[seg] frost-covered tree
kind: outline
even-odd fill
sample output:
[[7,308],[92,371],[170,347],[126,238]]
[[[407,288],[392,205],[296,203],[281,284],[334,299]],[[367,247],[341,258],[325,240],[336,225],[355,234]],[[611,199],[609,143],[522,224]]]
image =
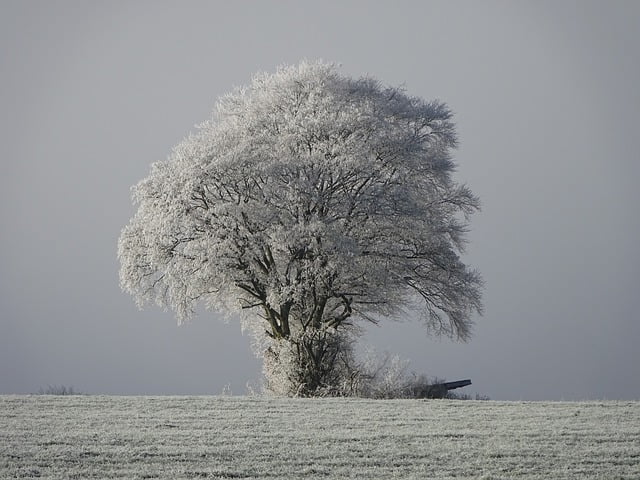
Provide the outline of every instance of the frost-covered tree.
[[431,332],[461,339],[469,337],[472,313],[481,310],[481,275],[460,260],[469,215],[478,209],[478,200],[466,186],[453,182],[451,150],[457,145],[452,113],[444,103],[408,96],[403,89],[383,86],[373,78],[354,79],[341,75],[334,64],[304,62],[296,66],[280,68],[275,74],[258,73],[251,84],[219,99],[215,114],[175,148],[167,161],[153,164],[150,175],[133,188],[138,210],[119,238],[120,279],[122,288],[132,294],[140,305],[150,301],[174,310],[180,322],[192,317],[197,302],[218,311],[249,313],[264,361],[267,385],[276,393],[312,395],[338,388],[352,366],[351,348],[358,323],[418,312]]

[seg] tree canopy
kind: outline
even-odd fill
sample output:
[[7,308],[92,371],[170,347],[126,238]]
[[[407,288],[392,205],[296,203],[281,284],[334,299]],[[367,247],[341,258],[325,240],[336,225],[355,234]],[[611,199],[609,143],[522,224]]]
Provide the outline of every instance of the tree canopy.
[[[363,320],[376,322],[384,318],[417,313],[432,332],[467,340],[474,312],[481,312],[481,276],[461,261],[469,215],[479,208],[479,201],[468,188],[451,179],[455,166],[450,153],[458,144],[451,111],[444,103],[409,96],[402,88],[387,87],[370,77],[354,79],[341,75],[334,64],[304,62],[296,66],[282,67],[275,74],[259,73],[249,85],[220,98],[212,118],[198,126],[198,130],[175,147],[168,160],[153,164],[150,175],[134,187],[133,198],[139,209],[119,237],[120,285],[142,305],[150,301],[174,310],[180,322],[191,318],[198,303],[219,311],[254,313],[268,350],[282,340],[292,348],[305,370],[324,363],[328,340]],[[310,393],[325,381],[320,377],[312,387],[304,374],[298,383],[306,383]],[[330,359],[333,363],[343,343],[338,342]],[[300,338],[315,338],[309,346]]]

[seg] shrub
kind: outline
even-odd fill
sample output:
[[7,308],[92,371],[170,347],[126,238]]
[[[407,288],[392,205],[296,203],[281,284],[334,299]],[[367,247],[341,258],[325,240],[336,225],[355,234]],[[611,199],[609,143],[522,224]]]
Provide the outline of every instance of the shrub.
[[57,385],[49,385],[45,388],[41,387],[38,391],[38,395],[58,395],[62,396],[67,395],[81,395],[82,393],[75,390],[73,386]]

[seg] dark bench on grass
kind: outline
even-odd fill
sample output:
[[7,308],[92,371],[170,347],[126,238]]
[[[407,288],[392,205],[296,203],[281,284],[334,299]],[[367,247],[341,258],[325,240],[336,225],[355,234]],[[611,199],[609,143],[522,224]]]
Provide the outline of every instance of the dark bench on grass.
[[462,380],[450,382],[446,382],[442,384],[441,384],[447,391],[456,389],[471,385],[472,383],[470,379],[465,379],[467,380]]
[[440,383],[426,386],[427,387],[416,393],[417,393],[416,398],[445,398],[448,392],[448,391],[467,386],[472,384],[470,379],[456,381]]

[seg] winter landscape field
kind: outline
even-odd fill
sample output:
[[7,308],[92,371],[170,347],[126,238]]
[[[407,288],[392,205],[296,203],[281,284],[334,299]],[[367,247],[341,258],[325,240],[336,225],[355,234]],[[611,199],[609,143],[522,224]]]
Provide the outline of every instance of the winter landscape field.
[[0,478],[84,479],[93,478],[161,479],[224,478],[260,479],[273,478],[337,479],[344,478],[386,479],[390,478],[441,479],[463,478],[478,479],[640,479],[640,402],[515,402],[436,400],[287,399],[258,397],[133,397],[85,396],[33,396],[0,396]]

